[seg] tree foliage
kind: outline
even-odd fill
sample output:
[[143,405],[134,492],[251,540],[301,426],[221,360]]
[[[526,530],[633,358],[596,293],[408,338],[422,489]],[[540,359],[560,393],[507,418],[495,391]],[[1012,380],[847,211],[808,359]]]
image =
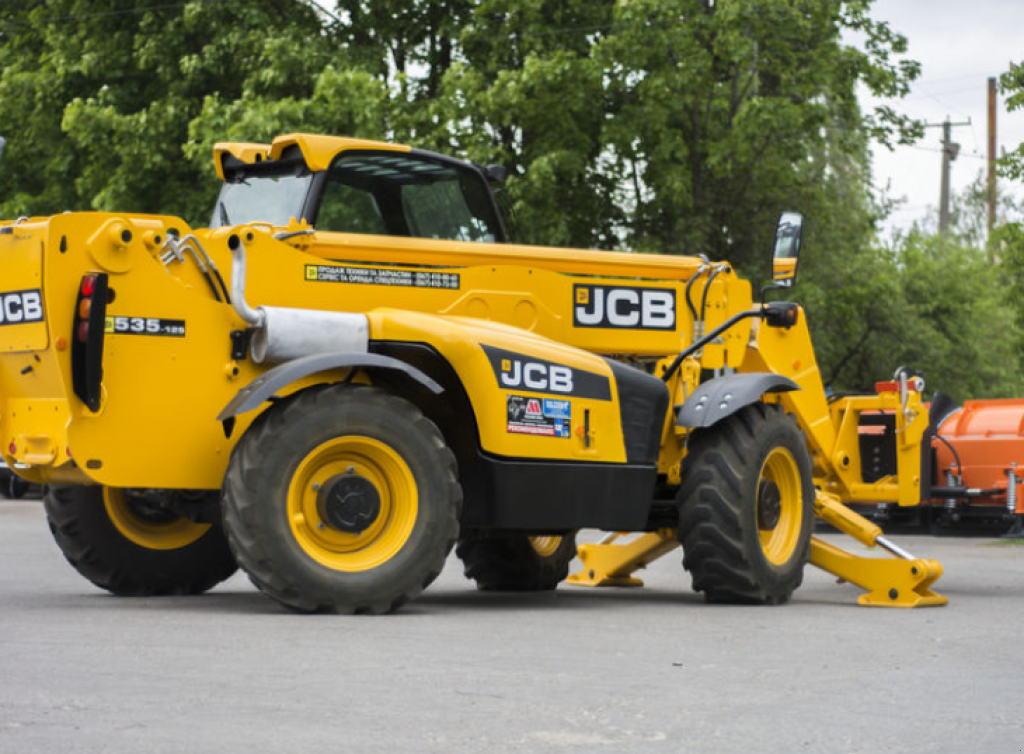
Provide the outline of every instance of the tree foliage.
[[[1024,62],[1019,63],[1011,63],[1009,68],[1000,78],[1000,91],[1007,96],[1006,105],[1008,111],[1024,110]],[[1005,176],[1024,181],[1024,142],[1000,159],[1000,172]]]
[[[3,177],[5,215],[91,207],[176,212],[198,220],[209,198],[208,148],[216,139],[262,139],[297,128],[404,141],[506,166],[526,241],[600,248],[618,246],[672,253],[701,253],[749,264],[767,240],[773,216],[784,206],[802,204],[852,160],[863,164],[867,136],[899,141],[913,135],[912,125],[886,110],[862,116],[854,93],[859,81],[878,93],[901,93],[916,73],[914,64],[898,60],[906,41],[868,16],[869,0],[768,0],[756,4],[734,0],[341,0],[330,15],[300,1],[206,0],[155,5],[142,0],[49,0],[0,9],[0,94],[5,102],[0,127],[13,142]],[[862,35],[859,48],[843,42],[843,32]]]

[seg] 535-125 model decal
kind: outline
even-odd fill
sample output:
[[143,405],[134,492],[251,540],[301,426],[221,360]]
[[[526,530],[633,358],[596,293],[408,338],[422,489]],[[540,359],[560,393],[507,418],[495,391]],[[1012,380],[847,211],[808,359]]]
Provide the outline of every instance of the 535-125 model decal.
[[186,333],[186,320],[145,317],[115,316],[107,316],[105,322],[105,332],[109,334],[123,334],[174,337],[184,337]]

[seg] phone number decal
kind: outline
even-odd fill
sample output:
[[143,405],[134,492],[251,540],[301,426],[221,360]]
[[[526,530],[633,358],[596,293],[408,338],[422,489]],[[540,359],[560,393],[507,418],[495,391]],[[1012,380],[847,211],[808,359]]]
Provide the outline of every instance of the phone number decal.
[[370,268],[328,265],[305,265],[305,280],[310,281],[403,287],[459,290],[460,286],[460,275],[456,273],[446,273],[430,271],[401,269]]
[[186,320],[143,317],[117,316],[107,316],[105,320],[105,333],[170,337],[184,337],[186,333]]

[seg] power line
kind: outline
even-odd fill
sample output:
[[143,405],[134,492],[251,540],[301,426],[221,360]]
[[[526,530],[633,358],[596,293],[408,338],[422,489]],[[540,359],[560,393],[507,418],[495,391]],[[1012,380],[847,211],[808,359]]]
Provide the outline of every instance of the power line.
[[[942,148],[930,147],[915,145],[902,145],[909,148],[934,153],[942,153],[945,151]],[[962,151],[958,153],[958,157],[967,157],[982,160],[987,159],[976,150],[975,151],[967,152]]]

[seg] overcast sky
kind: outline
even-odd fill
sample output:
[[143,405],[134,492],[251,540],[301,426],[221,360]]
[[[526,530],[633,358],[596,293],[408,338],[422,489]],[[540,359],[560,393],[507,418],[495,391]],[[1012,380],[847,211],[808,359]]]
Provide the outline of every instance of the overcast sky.
[[[909,57],[922,63],[922,72],[907,98],[892,103],[898,111],[930,123],[940,123],[948,117],[955,122],[971,120],[973,125],[953,128],[953,140],[961,145],[960,157],[952,164],[951,183],[953,192],[963,188],[985,169],[987,150],[987,78],[1007,71],[1010,61],[1024,61],[1024,0],[875,0],[871,16],[889,22],[892,28],[908,38]],[[875,148],[874,181],[878,189],[891,180],[891,196],[907,198],[887,224],[889,228],[906,228],[937,209],[940,189],[942,128],[928,128],[924,138],[913,147],[900,147],[891,153],[883,148]],[[1024,141],[1024,109],[1009,114],[1000,95],[997,116],[998,149],[1012,149]],[[1021,186],[1014,189],[1019,196]]]

